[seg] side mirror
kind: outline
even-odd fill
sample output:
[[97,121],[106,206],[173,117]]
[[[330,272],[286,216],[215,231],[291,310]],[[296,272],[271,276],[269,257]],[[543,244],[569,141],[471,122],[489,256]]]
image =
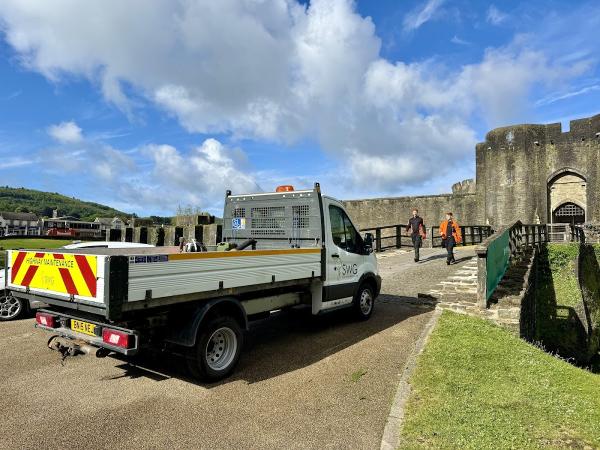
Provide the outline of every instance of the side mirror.
[[364,243],[365,249],[367,253],[372,253],[373,251],[373,234],[371,233],[365,233],[364,238]]

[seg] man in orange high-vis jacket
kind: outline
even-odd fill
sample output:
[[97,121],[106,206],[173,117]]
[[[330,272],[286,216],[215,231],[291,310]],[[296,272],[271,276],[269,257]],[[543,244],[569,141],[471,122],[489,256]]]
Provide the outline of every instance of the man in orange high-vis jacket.
[[440,234],[442,238],[443,245],[447,250],[447,266],[455,262],[453,251],[454,245],[462,243],[462,235],[461,230],[457,222],[453,218],[452,212],[448,212],[446,215],[446,220],[440,224]]

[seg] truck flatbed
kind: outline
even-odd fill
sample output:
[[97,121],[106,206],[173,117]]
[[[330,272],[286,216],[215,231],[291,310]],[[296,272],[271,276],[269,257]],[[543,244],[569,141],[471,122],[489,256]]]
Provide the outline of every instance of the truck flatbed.
[[111,320],[119,319],[123,313],[203,299],[246,293],[257,290],[272,289],[300,283],[307,285],[321,276],[321,248],[299,248],[231,251],[214,251],[195,253],[181,253],[178,247],[158,247],[139,249],[87,249],[83,252],[75,250],[67,250],[43,252],[39,250],[19,250],[9,251],[7,273],[8,287],[14,292],[27,297],[32,296],[49,304],[72,309],[77,309],[100,315]]

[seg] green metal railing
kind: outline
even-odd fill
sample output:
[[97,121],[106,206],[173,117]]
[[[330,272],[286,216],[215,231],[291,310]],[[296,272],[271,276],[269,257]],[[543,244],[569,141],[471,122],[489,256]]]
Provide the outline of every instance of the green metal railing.
[[489,299],[503,277],[509,265],[511,253],[510,248],[510,242],[509,235],[510,229],[508,229],[496,234],[495,239],[492,240],[487,248],[486,259],[486,300],[490,300]]
[[548,232],[545,224],[523,225],[519,220],[510,225],[500,227],[495,234],[486,239],[476,250],[478,257],[478,302],[481,308],[487,307],[488,302],[504,276],[513,259],[518,258],[527,247],[536,247],[548,241]]

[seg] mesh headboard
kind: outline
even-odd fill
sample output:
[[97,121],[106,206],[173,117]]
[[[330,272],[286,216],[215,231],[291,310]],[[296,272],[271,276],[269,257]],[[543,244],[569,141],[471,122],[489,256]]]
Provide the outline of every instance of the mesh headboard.
[[321,220],[318,194],[317,190],[259,194],[235,195],[226,197],[223,218],[223,240],[227,242],[239,243],[252,238],[258,240],[257,249],[264,249],[321,246]]

